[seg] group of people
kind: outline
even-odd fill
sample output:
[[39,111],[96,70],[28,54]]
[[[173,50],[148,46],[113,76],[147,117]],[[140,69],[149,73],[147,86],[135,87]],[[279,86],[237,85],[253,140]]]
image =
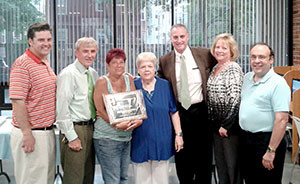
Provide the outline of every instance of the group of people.
[[[99,78],[98,73],[90,66],[94,63],[98,49],[98,44],[92,37],[79,38],[75,44],[76,60],[61,71],[57,78],[46,59],[52,48],[52,31],[48,23],[37,23],[30,26],[27,33],[29,48],[14,63],[11,69],[9,97],[12,101],[13,111],[13,127],[11,135],[11,146],[14,162],[15,175],[17,184],[53,183],[55,172],[55,137],[53,125],[56,122],[60,131],[60,149],[63,172],[63,183],[72,184],[93,183],[95,170],[95,154],[100,164],[104,182],[108,184],[128,183],[128,168],[131,160],[136,184],[169,184],[169,159],[175,154],[177,176],[181,184],[211,183],[212,161],[214,155],[220,184],[228,184],[281,183],[286,146],[283,138],[288,117],[291,92],[284,79],[273,72],[274,54],[270,46],[264,43],[258,43],[252,46],[250,52],[250,63],[252,70],[244,76],[240,66],[235,62],[239,55],[238,46],[232,35],[226,33],[218,35],[212,45],[211,49],[188,46],[189,35],[185,26],[181,24],[172,25],[170,39],[174,50],[159,58],[159,67],[156,74],[157,57],[152,52],[143,52],[137,56],[136,63],[139,77],[135,77],[125,72],[126,55],[123,50],[116,48],[109,50],[106,56],[107,74]],[[141,89],[146,107],[147,119],[137,119],[116,123],[110,122],[102,95],[122,93]]]

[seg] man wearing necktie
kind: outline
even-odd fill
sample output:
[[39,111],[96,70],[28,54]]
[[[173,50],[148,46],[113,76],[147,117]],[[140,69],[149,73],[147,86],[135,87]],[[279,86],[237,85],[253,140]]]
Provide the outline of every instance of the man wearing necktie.
[[181,24],[177,24],[172,26],[170,35],[170,39],[173,46],[174,50],[159,58],[159,63],[158,76],[166,79],[171,83],[177,102],[177,107],[179,111],[182,129],[182,133],[176,133],[176,136],[183,136],[184,144],[184,148],[180,152],[176,153],[175,158],[177,174],[179,180],[181,184],[187,184],[200,183],[209,184],[211,183],[212,149],[212,135],[211,128],[208,122],[207,116],[206,95],[206,83],[210,72],[212,68],[216,63],[215,58],[210,54],[209,49],[198,47],[188,47],[189,34],[188,34],[185,26]]
[[63,180],[63,184],[71,184],[94,183],[95,155],[92,138],[93,134],[94,121],[96,114],[93,98],[94,85],[99,76],[93,68],[89,67],[94,63],[98,48],[97,42],[92,37],[82,37],[75,44],[75,52],[76,60],[61,71],[57,78],[57,94],[56,117],[56,121],[60,130],[60,139],[61,161],[64,173]]

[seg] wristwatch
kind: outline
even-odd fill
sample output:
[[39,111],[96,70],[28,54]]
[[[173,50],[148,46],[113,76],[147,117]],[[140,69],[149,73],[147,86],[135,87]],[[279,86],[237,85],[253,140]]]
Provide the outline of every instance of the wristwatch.
[[178,132],[177,134],[176,132],[176,136],[182,137],[183,135],[183,133],[182,132]]
[[267,152],[271,153],[275,153],[276,150],[273,149],[269,146],[268,145]]

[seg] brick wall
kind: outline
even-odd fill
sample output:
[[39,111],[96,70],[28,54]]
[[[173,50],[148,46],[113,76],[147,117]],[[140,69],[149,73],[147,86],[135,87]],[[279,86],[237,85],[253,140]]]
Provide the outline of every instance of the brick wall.
[[300,0],[293,0],[293,64],[296,65],[300,65]]

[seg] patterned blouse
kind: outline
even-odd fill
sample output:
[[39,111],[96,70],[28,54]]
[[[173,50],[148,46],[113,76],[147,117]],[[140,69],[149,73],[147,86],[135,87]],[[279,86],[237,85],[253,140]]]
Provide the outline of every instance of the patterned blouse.
[[219,128],[222,127],[226,129],[228,133],[236,131],[239,127],[238,122],[238,114],[241,97],[240,97],[243,78],[243,73],[240,66],[236,62],[232,62],[226,66],[221,72],[214,77],[213,76],[214,71],[217,65],[214,67],[208,79],[207,85],[208,105],[208,115],[209,119],[212,123],[214,130],[218,132]]

